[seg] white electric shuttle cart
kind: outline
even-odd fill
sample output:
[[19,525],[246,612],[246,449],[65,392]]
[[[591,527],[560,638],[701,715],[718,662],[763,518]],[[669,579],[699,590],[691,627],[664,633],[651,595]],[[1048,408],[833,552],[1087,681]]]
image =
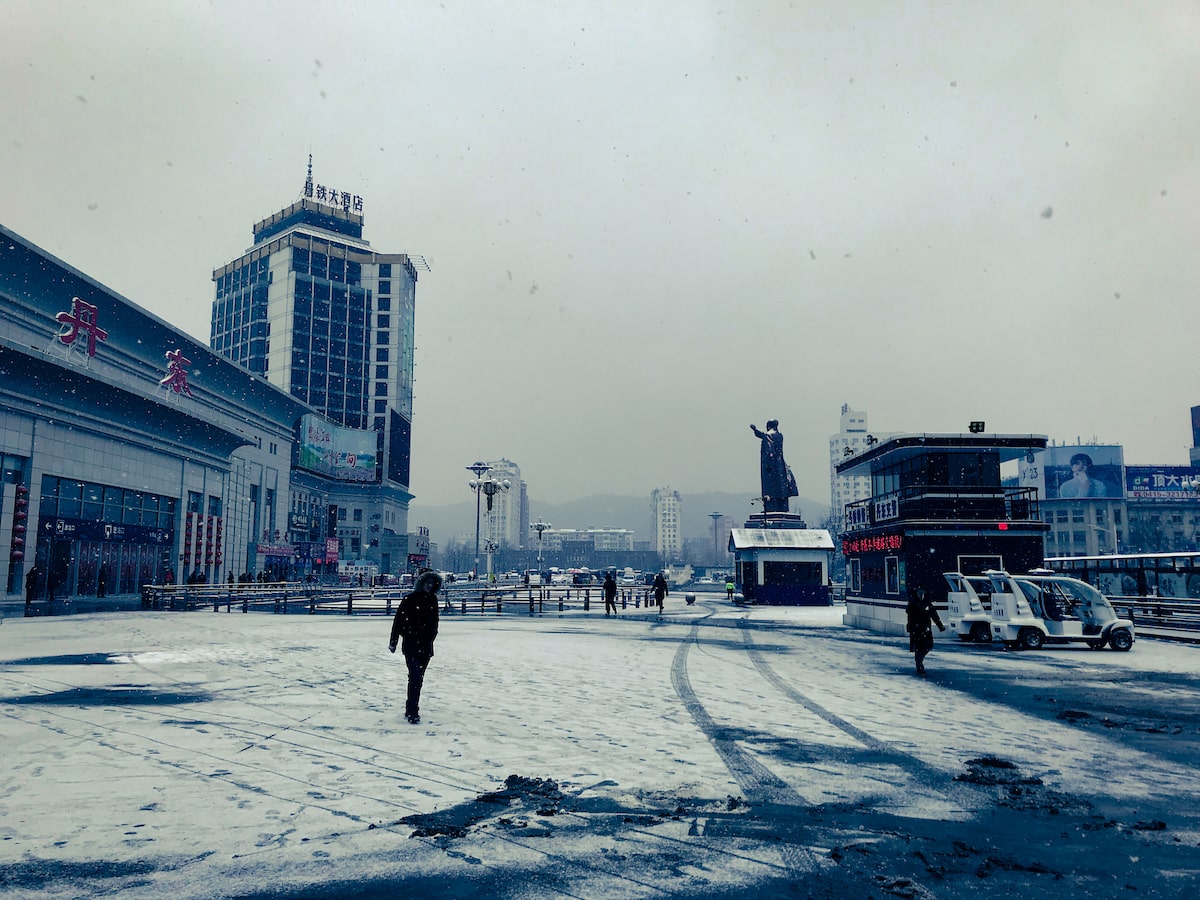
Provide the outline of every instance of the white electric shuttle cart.
[[1110,646],[1114,650],[1129,651],[1135,640],[1134,625],[1130,620],[1119,618],[1107,597],[1091,585],[1076,579],[1042,570],[1037,570],[1026,575],[1013,575],[1000,571],[989,571],[985,573],[991,584],[990,620],[993,639],[1019,649],[1038,649],[1047,644],[1083,643],[1094,649]]

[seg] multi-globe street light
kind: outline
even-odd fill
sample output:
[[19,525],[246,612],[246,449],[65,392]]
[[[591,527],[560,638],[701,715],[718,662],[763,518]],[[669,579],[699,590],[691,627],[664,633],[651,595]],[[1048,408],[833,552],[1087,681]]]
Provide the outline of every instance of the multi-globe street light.
[[479,485],[479,489],[487,498],[487,509],[489,525],[489,538],[486,546],[487,552],[487,581],[489,585],[494,581],[493,564],[493,556],[499,545],[495,539],[493,519],[493,502],[496,494],[507,491],[511,486],[511,481],[507,479],[499,480],[494,479],[489,476],[483,479]]
[[492,467],[481,461],[477,462],[465,468],[475,476],[467,485],[476,493],[477,502],[475,536],[474,561],[472,572],[472,579],[476,579],[478,574],[480,531],[480,501],[482,478]]

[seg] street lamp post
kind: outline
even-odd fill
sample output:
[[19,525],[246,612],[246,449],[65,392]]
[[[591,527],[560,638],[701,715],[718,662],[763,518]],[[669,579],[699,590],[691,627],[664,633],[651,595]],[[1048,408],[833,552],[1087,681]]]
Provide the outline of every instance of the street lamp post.
[[483,477],[492,467],[482,461],[478,461],[472,465],[464,467],[475,476],[467,485],[476,493],[477,502],[475,535],[474,564],[472,572],[472,579],[477,578],[478,570],[480,542],[480,496]]
[[713,512],[708,515],[713,520],[714,540],[714,565],[720,565],[720,560],[718,525],[719,521],[722,517],[722,513],[718,512]]
[[538,536],[538,568],[539,574],[542,570],[542,539],[543,533],[553,527],[550,523],[546,523],[540,519],[530,525],[531,530],[536,531]]
[[1088,523],[1084,523],[1088,528],[1094,530],[1111,537],[1112,545],[1111,554],[1116,555],[1118,551],[1118,542],[1116,525],[1114,521],[1111,529],[1095,525]]
[[487,477],[480,482],[479,489],[487,498],[487,507],[489,526],[489,538],[486,546],[487,552],[487,584],[491,584],[493,580],[493,555],[499,544],[494,540],[494,530],[492,513],[494,498],[496,494],[506,491],[510,488],[511,482],[507,479],[500,481]]

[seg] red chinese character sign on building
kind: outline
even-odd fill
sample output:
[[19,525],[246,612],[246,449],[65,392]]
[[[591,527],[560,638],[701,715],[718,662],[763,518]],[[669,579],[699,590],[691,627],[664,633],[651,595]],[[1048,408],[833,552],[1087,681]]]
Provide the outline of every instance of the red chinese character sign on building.
[[189,397],[193,396],[187,381],[187,366],[191,363],[190,359],[186,358],[178,348],[167,352],[165,356],[168,362],[166,376],[159,381],[159,385],[167,388],[177,394],[183,394]]
[[886,551],[897,551],[903,548],[903,537],[900,533],[867,537],[842,540],[843,554],[847,555],[855,553],[860,553]]
[[89,360],[95,356],[97,341],[107,340],[108,332],[98,326],[98,307],[73,296],[71,312],[58,312],[55,318],[63,326],[55,338],[69,349],[76,349],[75,344],[81,336],[86,338],[86,352]]

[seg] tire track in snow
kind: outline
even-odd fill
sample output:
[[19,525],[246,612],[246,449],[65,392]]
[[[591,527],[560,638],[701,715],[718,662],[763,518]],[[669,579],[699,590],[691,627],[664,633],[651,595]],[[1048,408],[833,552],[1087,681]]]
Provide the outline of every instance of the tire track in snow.
[[[687,671],[687,659],[690,648],[698,643],[699,623],[694,623],[688,635],[681,643],[672,662],[671,677],[673,687],[695,722],[707,738],[737,782],[747,800],[753,805],[786,807],[796,810],[807,808],[808,804],[792,787],[760,763],[744,750],[716,724],[692,689]],[[792,840],[784,840],[780,845],[780,853],[791,878],[798,879],[818,866],[817,858],[810,849]]]
[[774,671],[762,650],[755,645],[750,624],[743,618],[738,623],[748,655],[762,678],[786,697],[860,743],[874,754],[878,763],[890,765],[904,771],[914,782],[944,797],[954,797],[962,808],[977,808],[986,802],[982,792],[969,783],[952,781],[951,774],[864,731],[821,705],[795,688]]

